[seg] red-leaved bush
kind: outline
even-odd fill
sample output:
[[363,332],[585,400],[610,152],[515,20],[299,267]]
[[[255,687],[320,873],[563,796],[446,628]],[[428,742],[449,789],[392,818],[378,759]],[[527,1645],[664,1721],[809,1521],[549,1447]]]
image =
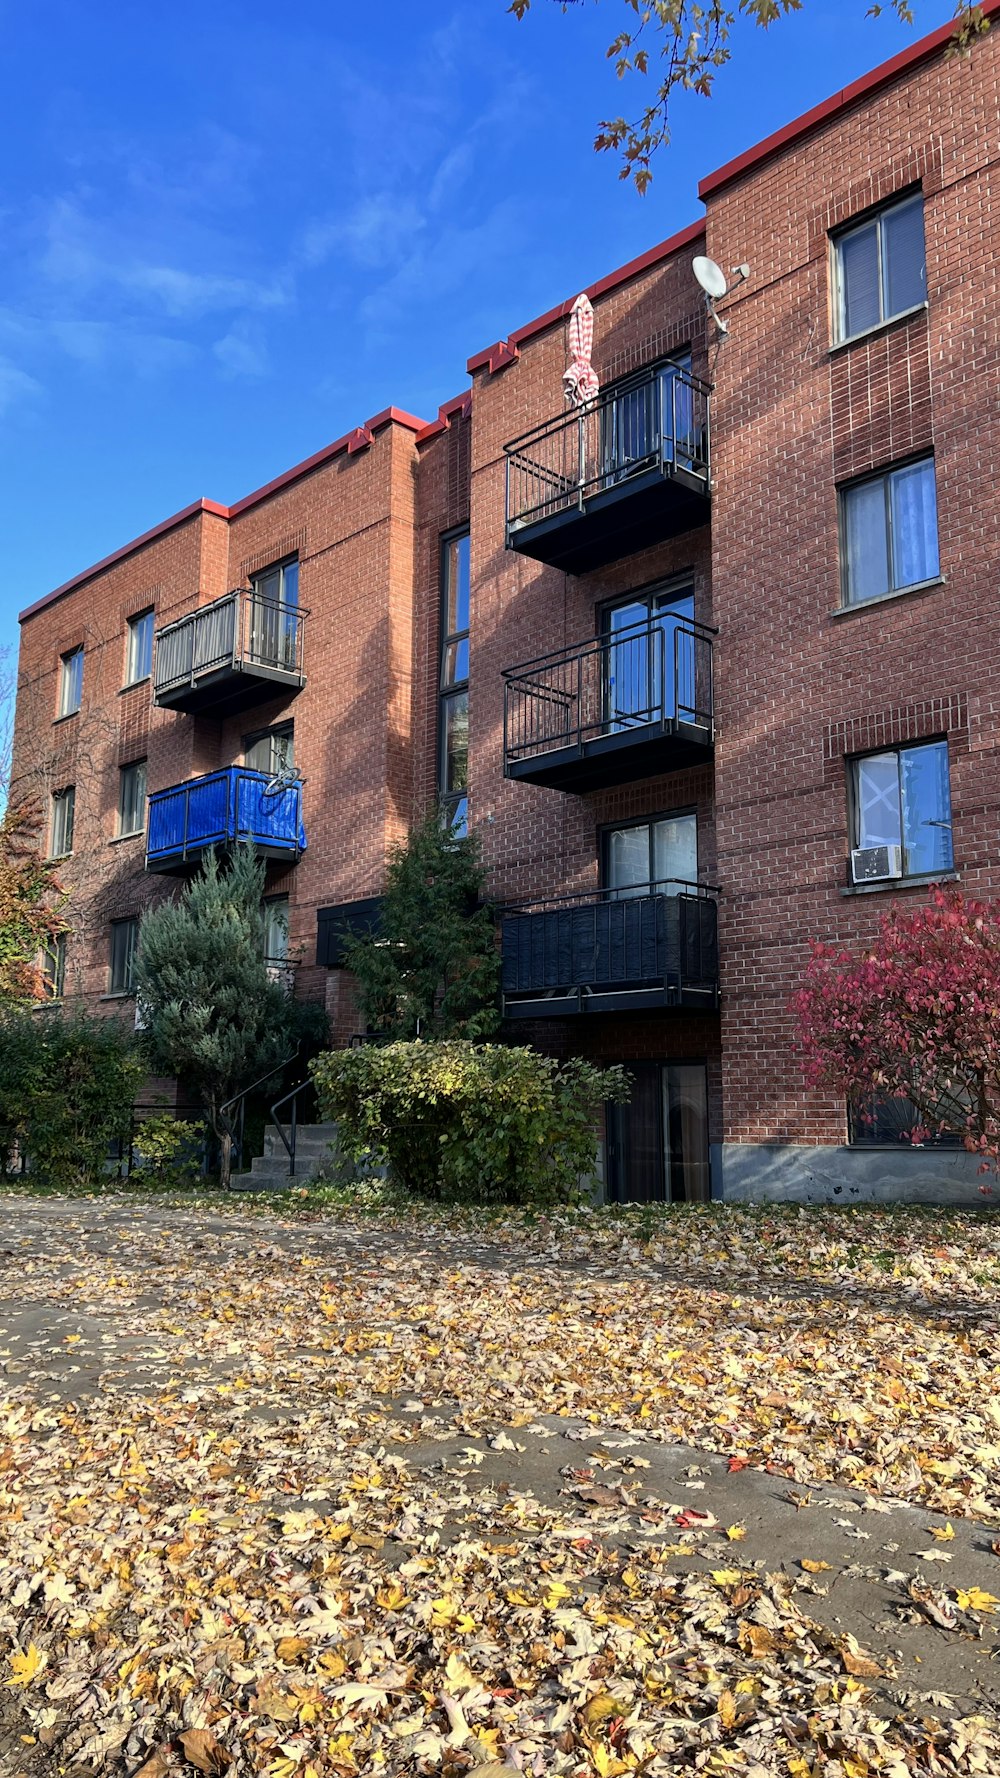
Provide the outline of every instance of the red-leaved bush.
[[870,1105],[874,1094],[910,1099],[920,1120],[908,1135],[917,1143],[935,1134],[952,1133],[982,1158],[982,1170],[1000,1171],[1000,904],[981,904],[935,886],[929,904],[908,912],[894,905],[881,918],[878,939],[858,956],[815,942],[802,985],[792,1001],[808,1083],[832,1087],[861,1109]]

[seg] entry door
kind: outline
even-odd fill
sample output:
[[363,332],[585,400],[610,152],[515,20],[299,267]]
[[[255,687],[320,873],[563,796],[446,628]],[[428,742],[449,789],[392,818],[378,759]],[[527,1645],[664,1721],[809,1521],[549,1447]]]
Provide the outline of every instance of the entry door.
[[707,1074],[705,1063],[628,1064],[634,1084],[629,1104],[608,1108],[608,1193],[617,1202],[703,1202],[710,1198]]
[[607,733],[617,733],[643,724],[673,719],[692,720],[695,699],[694,608],[693,590],[656,593],[610,608],[605,617],[607,637],[605,699]]
[[253,582],[254,602],[251,648],[254,660],[262,664],[294,671],[297,663],[298,587],[298,562],[291,562],[256,577]]

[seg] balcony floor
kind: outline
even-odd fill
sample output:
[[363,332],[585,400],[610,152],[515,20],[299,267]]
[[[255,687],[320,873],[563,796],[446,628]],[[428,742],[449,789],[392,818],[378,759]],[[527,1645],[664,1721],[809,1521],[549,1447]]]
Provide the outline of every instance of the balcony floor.
[[503,1016],[505,1020],[567,1018],[575,1018],[583,1014],[634,1013],[669,1010],[717,1013],[719,1006],[718,988],[700,990],[661,984],[653,986],[639,984],[633,987],[619,985],[603,990],[598,987],[558,990],[532,996],[516,997],[503,996]]
[[508,548],[571,574],[582,574],[709,523],[711,501],[705,479],[678,467],[667,474],[656,467],[588,496],[582,508],[574,505],[550,516],[508,526]]
[[612,786],[637,781],[712,761],[714,753],[714,736],[710,726],[676,721],[665,724],[655,723],[614,734],[600,736],[507,762],[507,776],[513,780],[527,782],[573,794],[582,794]]
[[193,684],[189,681],[154,691],[155,706],[192,714],[207,713],[221,717],[237,713],[269,699],[297,693],[305,683],[304,676],[292,671],[258,665],[235,668],[228,663],[220,669],[199,676]]

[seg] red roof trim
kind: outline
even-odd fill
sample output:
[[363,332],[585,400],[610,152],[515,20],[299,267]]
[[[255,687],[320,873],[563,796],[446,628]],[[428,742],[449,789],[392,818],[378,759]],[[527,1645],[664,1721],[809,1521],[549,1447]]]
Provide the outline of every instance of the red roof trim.
[[390,424],[396,424],[418,436],[428,424],[403,410],[389,407],[275,479],[229,507],[208,499],[198,500],[100,560],[30,605],[20,613],[18,621],[22,622],[173,529],[204,513],[230,520],[340,453],[354,453],[373,442],[375,433]]
[[[593,301],[643,273],[702,237],[705,231],[705,221],[698,220],[586,288],[586,293]],[[514,330],[507,339],[482,350],[468,359],[467,369],[471,375],[481,368],[493,372],[516,360],[519,347],[525,342],[566,317],[572,309],[575,296],[564,301],[534,320]]]
[[[698,187],[698,195],[706,201],[735,179],[765,161],[863,98],[870,95],[945,47],[954,33],[956,21],[952,19],[946,23],[758,143],[701,180]],[[991,18],[1000,13],[1000,0],[980,0],[984,17]]]
[[437,418],[423,426],[415,439],[418,445],[448,429],[452,420],[457,417],[468,418],[472,410],[472,390],[468,389],[440,406]]
[[193,503],[75,576],[24,609],[19,615],[19,624],[93,577],[105,571],[159,537],[205,512],[228,518],[228,509],[203,498]]

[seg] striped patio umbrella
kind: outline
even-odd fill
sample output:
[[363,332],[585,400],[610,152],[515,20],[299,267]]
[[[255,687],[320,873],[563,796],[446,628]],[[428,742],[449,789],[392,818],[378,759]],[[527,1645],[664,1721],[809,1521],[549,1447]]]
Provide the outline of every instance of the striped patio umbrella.
[[567,401],[578,407],[588,406],[598,395],[600,384],[591,362],[594,326],[593,306],[586,294],[581,294],[574,303],[569,322],[569,339],[571,362],[563,377]]

